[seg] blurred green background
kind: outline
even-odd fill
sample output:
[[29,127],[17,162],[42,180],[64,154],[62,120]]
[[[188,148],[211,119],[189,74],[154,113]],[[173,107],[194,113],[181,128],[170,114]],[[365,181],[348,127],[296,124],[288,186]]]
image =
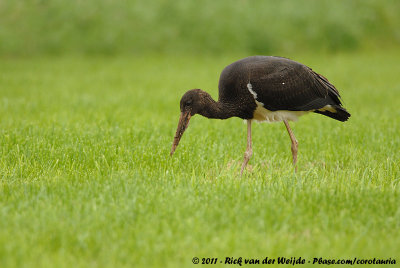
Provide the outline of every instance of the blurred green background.
[[282,55],[303,52],[318,53],[325,52],[352,51],[360,49],[382,49],[400,45],[400,1],[395,0],[319,1],[267,1],[263,0],[255,1],[217,1],[213,0],[197,1],[180,0],[170,1],[157,0],[151,1],[75,0],[27,0],[23,1],[3,0],[0,3],[0,55],[15,56],[58,54],[104,54],[108,55],[123,54],[164,53],[207,54],[233,53]]

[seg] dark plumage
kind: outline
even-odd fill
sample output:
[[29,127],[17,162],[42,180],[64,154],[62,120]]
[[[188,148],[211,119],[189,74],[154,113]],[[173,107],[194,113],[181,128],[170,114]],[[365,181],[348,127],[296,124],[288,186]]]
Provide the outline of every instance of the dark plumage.
[[293,163],[296,164],[297,156],[297,142],[287,122],[295,120],[300,116],[308,112],[318,113],[340,121],[345,121],[351,116],[342,106],[338,90],[324,77],[303,64],[285,58],[269,56],[252,56],[237,61],[225,67],[221,74],[219,82],[219,97],[218,102],[214,101],[209,94],[199,89],[190,90],[183,95],[180,104],[181,115],[171,152],[171,156],[175,150],[184,131],[187,127],[191,116],[198,114],[211,118],[225,119],[232,117],[238,117],[248,121],[248,144],[242,169],[242,173],[251,155],[251,120],[276,122],[283,121],[290,135],[292,142]]
[[[254,92],[257,94],[257,101],[264,103],[264,107],[271,111],[283,110],[296,111],[308,111],[321,108],[329,104],[336,109],[344,110],[341,106],[339,91],[324,77],[314,72],[311,68],[299,63],[285,58],[268,56],[252,56],[235,62],[227,66],[221,73],[219,84],[219,101],[227,103],[233,103],[250,102],[249,97],[252,97],[247,88],[247,84],[250,83]],[[245,119],[252,119],[253,107],[246,106],[246,112],[237,117]],[[346,117],[334,118],[344,122],[351,115],[346,112]]]

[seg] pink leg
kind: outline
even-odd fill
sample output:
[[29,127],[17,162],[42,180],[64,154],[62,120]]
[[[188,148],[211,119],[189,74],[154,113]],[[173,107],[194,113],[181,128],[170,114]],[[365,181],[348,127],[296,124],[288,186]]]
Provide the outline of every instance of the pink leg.
[[252,155],[252,149],[251,132],[251,120],[247,120],[247,147],[244,156],[244,161],[242,165],[241,172],[241,176],[243,173],[244,169],[246,166],[249,160]]
[[293,159],[293,164],[295,168],[296,173],[297,171],[297,167],[296,163],[297,161],[298,143],[290,127],[288,122],[285,120],[284,119],[284,123],[286,127],[290,137],[292,143],[291,148]]

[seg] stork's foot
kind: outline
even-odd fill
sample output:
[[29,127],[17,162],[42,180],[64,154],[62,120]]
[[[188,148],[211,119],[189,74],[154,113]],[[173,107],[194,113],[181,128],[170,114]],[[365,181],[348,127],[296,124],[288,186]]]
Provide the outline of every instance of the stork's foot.
[[251,157],[253,152],[252,153],[252,148],[248,149],[250,148],[248,148],[245,153],[244,155],[244,159],[241,169],[241,177],[243,173],[243,172],[249,161]]
[[293,164],[295,171],[296,173],[297,171],[297,164],[296,166],[297,161],[298,143],[298,142],[293,133],[290,127],[288,122],[285,120],[284,119],[284,123],[286,127],[291,140],[291,148],[293,160]]

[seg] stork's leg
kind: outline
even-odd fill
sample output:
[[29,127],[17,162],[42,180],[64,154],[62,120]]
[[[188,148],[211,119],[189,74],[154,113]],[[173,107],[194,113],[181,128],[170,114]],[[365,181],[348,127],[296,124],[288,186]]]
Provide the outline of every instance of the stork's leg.
[[296,173],[297,172],[297,168],[296,164],[297,160],[298,144],[298,143],[290,127],[288,122],[285,120],[284,119],[284,123],[286,127],[290,137],[292,144],[291,143],[291,148],[293,159],[293,164],[295,168]]
[[244,156],[244,161],[242,165],[241,172],[241,176],[243,173],[244,169],[246,166],[249,160],[252,155],[252,149],[251,132],[251,120],[247,120],[247,147]]

